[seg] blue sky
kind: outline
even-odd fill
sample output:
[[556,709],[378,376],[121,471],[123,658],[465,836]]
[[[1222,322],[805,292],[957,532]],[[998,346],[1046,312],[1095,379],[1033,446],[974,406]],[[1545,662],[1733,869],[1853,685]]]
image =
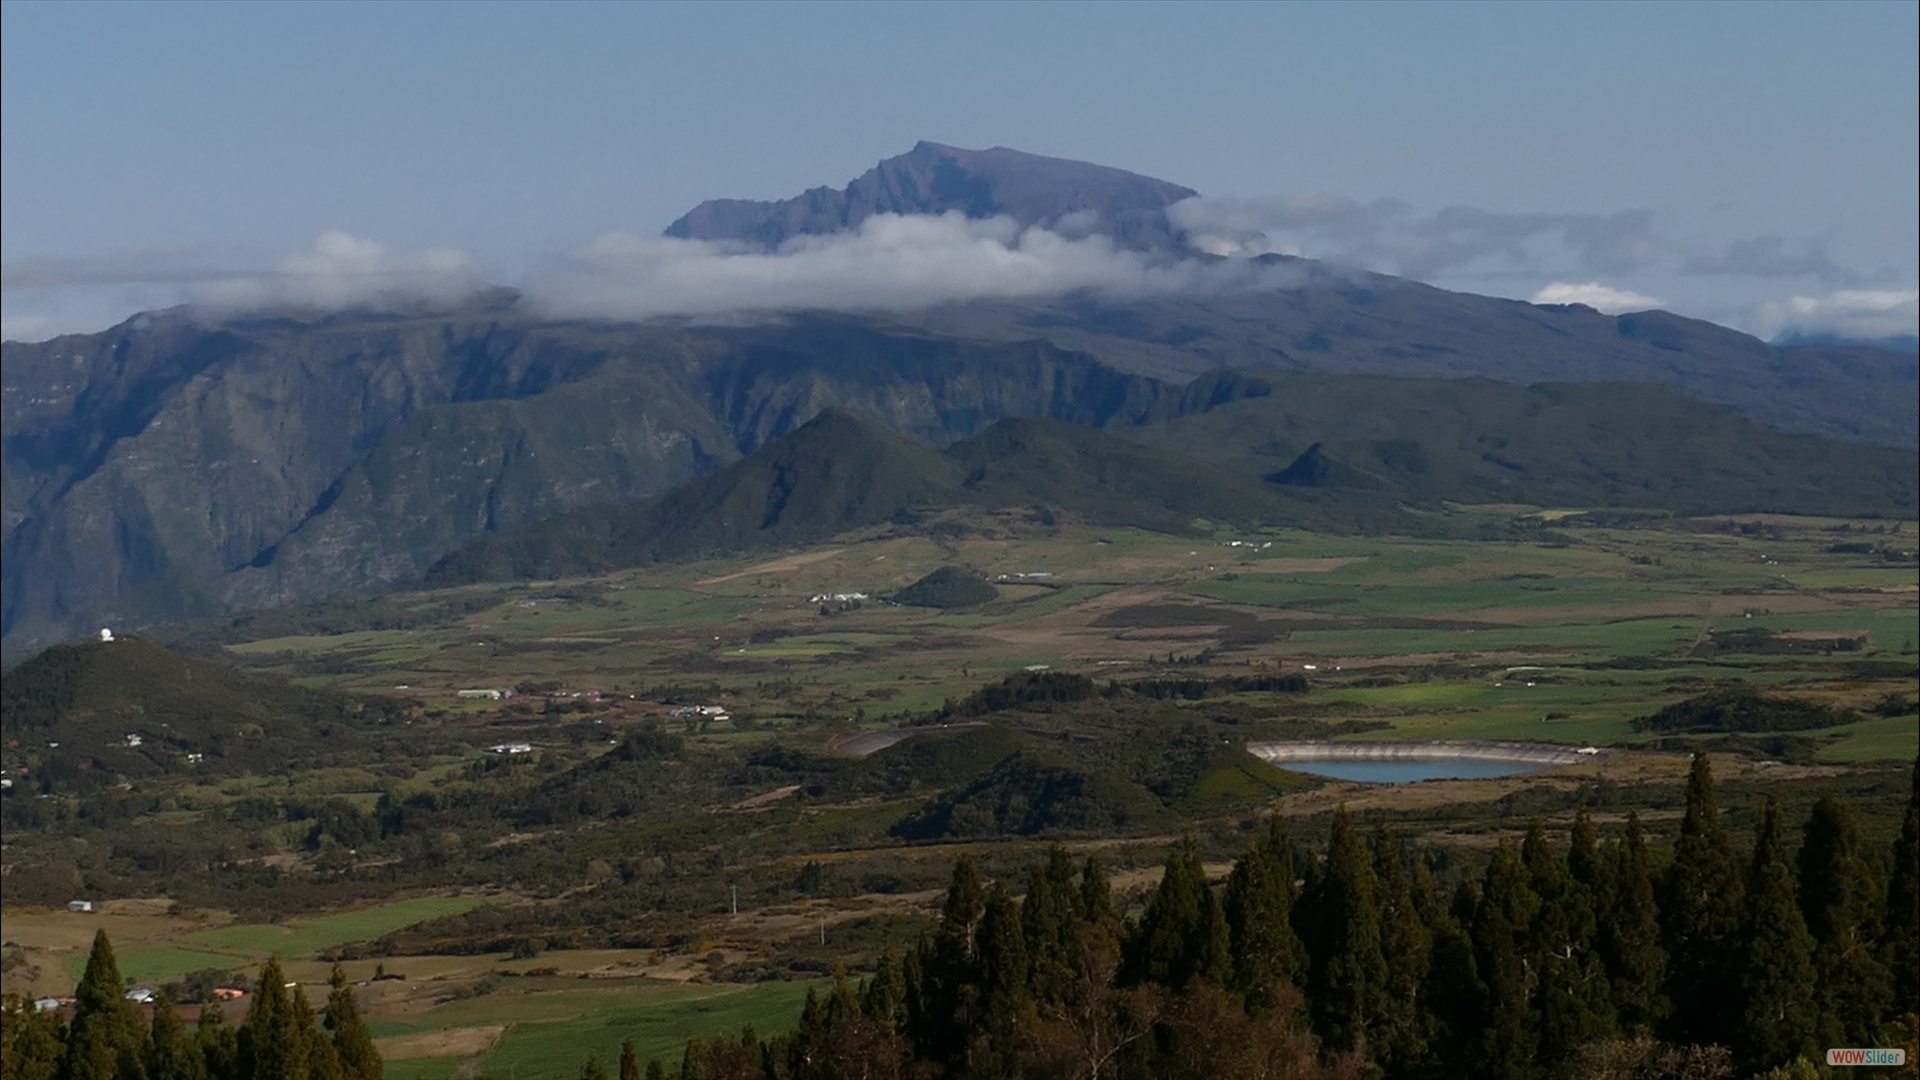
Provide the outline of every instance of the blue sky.
[[[1768,334],[1789,327],[1911,334],[1920,232],[1920,4],[1792,4],[698,4],[0,4],[0,246],[8,338],[101,327],[132,313],[298,265],[380,265],[522,283],[614,234],[649,238],[699,200],[718,196],[776,198],[848,179],[923,138],[972,148],[996,145],[1132,168],[1277,217],[1309,196],[1347,209],[1314,227],[1275,233],[1274,246],[1503,296],[1608,297],[1616,308],[1648,302]],[[1478,231],[1458,259],[1433,254],[1462,229]],[[1480,240],[1518,234],[1509,251]]]

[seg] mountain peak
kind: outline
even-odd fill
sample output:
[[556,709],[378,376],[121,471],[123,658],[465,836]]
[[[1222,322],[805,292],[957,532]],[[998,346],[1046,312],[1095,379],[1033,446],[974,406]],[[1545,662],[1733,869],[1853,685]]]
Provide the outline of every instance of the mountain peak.
[[1131,248],[1175,247],[1177,233],[1164,212],[1169,205],[1197,194],[1190,188],[1118,169],[999,147],[976,151],[923,140],[906,153],[883,161],[841,189],[819,187],[783,201],[720,199],[702,202],[667,228],[666,236],[691,239],[744,241],[771,248],[792,237],[846,231],[877,214],[940,214],[957,211],[972,219],[1007,215],[1023,225],[1038,225],[1105,234]]

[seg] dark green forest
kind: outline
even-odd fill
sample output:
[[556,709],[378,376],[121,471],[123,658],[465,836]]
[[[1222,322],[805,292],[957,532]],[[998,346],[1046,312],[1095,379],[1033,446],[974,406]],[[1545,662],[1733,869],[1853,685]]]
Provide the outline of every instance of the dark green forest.
[[[1767,799],[1752,844],[1739,850],[1723,829],[1706,756],[1695,756],[1679,838],[1671,850],[1650,850],[1636,813],[1605,829],[1583,809],[1562,844],[1535,822],[1518,846],[1502,841],[1480,875],[1441,895],[1427,850],[1380,827],[1367,836],[1341,810],[1323,852],[1297,846],[1278,814],[1235,862],[1223,888],[1212,887],[1192,836],[1170,853],[1159,884],[1140,912],[1119,912],[1098,856],[1077,863],[1058,845],[1021,880],[988,880],[969,856],[955,862],[939,924],[900,955],[887,950],[870,976],[809,998],[794,1029],[765,1040],[753,1032],[687,1044],[680,1080],[825,1080],[924,1077],[978,1078],[1465,1077],[1507,1080],[1820,1076],[1827,1047],[1915,1045],[1920,977],[1920,794],[1910,795],[1899,838],[1889,851],[1864,843],[1850,803],[1826,794],[1794,825]],[[581,1076],[605,1075],[590,1061]]]

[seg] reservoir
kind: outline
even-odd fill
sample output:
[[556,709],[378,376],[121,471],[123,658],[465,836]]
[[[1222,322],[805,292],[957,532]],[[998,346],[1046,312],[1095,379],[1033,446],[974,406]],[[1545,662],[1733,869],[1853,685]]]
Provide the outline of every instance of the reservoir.
[[1279,767],[1328,778],[1370,783],[1404,783],[1443,779],[1480,779],[1507,776],[1594,759],[1605,752],[1592,747],[1578,748],[1555,744],[1475,741],[1394,742],[1386,741],[1360,742],[1300,741],[1292,742],[1248,743],[1248,752]]
[[1466,759],[1434,760],[1351,760],[1329,761],[1302,760],[1288,761],[1281,766],[1289,770],[1334,779],[1371,783],[1392,784],[1444,779],[1479,779],[1506,776],[1534,771],[1545,766],[1531,763]]

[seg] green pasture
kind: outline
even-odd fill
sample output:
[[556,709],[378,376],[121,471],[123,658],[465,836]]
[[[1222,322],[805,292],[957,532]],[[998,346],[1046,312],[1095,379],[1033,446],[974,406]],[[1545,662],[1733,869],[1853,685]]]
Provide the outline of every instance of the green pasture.
[[1289,638],[1296,650],[1330,656],[1370,656],[1501,651],[1536,651],[1574,653],[1596,656],[1641,656],[1684,649],[1695,639],[1697,628],[1677,625],[1670,616],[1619,622],[1448,630],[1412,629],[1337,629],[1297,631]]
[[305,653],[332,652],[353,649],[368,649],[409,645],[415,641],[414,632],[402,630],[366,630],[332,634],[301,635],[259,640],[231,646],[232,651],[242,654]]
[[[504,1035],[478,1063],[477,1074],[521,1080],[572,1080],[591,1055],[611,1074],[616,1070],[622,1041],[632,1039],[642,1063],[656,1058],[675,1070],[687,1039],[718,1034],[737,1036],[746,1025],[765,1035],[784,1030],[794,1024],[808,988],[825,989],[824,982],[697,985],[636,979],[590,983],[577,989],[553,980],[538,980],[539,987],[522,990],[517,982],[491,995],[446,1004],[401,1020],[374,1020],[369,1025],[377,1037],[464,1027],[509,1025]],[[383,1073],[390,1080],[438,1080],[453,1074],[471,1059],[433,1058],[390,1062]]]
[[416,898],[327,916],[286,920],[283,924],[255,924],[230,926],[189,935],[184,940],[208,946],[293,957],[307,955],[342,944],[374,939],[390,932],[428,920],[463,913],[487,903],[483,897],[449,896]]
[[1920,751],[1920,720],[1911,714],[1903,717],[1875,718],[1814,734],[1827,737],[1839,736],[1836,740],[1822,747],[1817,754],[1818,761],[1834,764],[1852,764],[1887,761],[1912,761]]
[[[220,953],[187,949],[162,947],[158,948],[135,948],[116,952],[115,957],[121,975],[133,984],[152,984],[178,979],[191,972],[210,969],[224,970],[249,966],[252,962],[249,958]],[[61,966],[77,983],[87,963],[88,955],[84,952],[66,956]]]

